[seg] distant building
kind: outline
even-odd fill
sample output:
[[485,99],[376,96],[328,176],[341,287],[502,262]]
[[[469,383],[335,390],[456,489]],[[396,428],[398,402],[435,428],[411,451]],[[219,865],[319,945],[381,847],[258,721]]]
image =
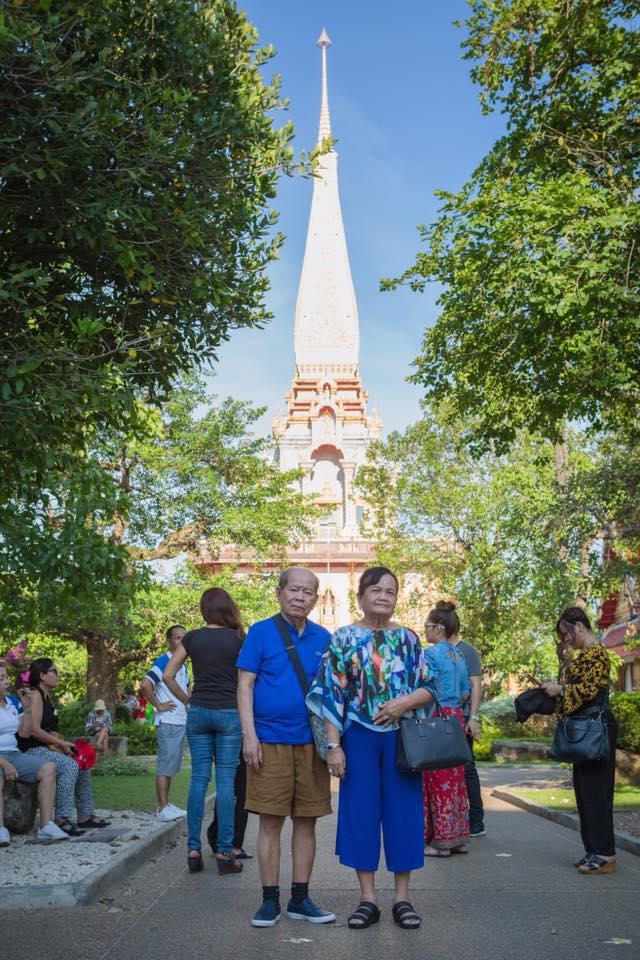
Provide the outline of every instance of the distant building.
[[[620,658],[616,689],[627,692],[640,691],[640,593],[632,578],[626,578],[619,592],[608,597],[601,606],[597,623],[601,631],[601,641],[605,647]],[[638,637],[638,646],[634,641]]]
[[[273,425],[279,467],[284,471],[299,468],[305,472],[299,488],[327,510],[311,540],[288,552],[287,563],[308,566],[320,579],[320,597],[313,616],[330,629],[353,619],[353,601],[360,573],[375,561],[374,544],[362,537],[360,526],[364,505],[354,486],[355,470],[365,462],[369,443],[381,435],[382,423],[374,409],[370,413],[359,370],[359,321],[340,203],[336,151],[332,149],[321,157],[313,185],[310,215],[295,312],[294,339],[294,369],[291,387],[285,397],[286,411],[275,414]],[[321,100],[318,142],[331,135],[327,85],[327,51],[331,41],[323,29],[317,43],[321,51]],[[250,567],[250,561],[230,545],[206,565],[215,567],[229,563]]]

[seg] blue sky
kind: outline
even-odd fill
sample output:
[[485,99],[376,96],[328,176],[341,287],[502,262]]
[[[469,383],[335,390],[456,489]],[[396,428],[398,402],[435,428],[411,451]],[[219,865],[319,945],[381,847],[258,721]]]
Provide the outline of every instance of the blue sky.
[[[434,219],[438,204],[434,189],[457,190],[503,130],[503,119],[498,115],[482,116],[477,91],[469,77],[469,63],[460,58],[460,43],[464,31],[451,23],[466,16],[466,0],[316,0],[238,0],[259,31],[261,44],[272,43],[277,53],[268,70],[281,74],[283,95],[290,99],[287,115],[296,128],[295,150],[312,148],[317,134],[320,97],[320,52],[315,42],[323,26],[333,41],[328,53],[329,100],[333,133],[337,141],[341,201],[359,313],[361,342],[360,366],[363,383],[382,416],[385,432],[405,427],[419,416],[420,391],[406,381],[425,329],[434,322],[436,290],[416,295],[404,289],[391,293],[379,293],[379,278],[397,275],[411,263],[420,244],[416,226]],[[271,290],[267,303],[275,318],[261,331],[237,331],[221,349],[212,388],[219,396],[231,395],[269,408],[259,427],[268,433],[273,413],[281,406],[293,374],[293,329],[295,302],[311,196],[309,180],[282,178],[275,206],[280,212],[279,228],[287,238],[279,260],[270,270]]]

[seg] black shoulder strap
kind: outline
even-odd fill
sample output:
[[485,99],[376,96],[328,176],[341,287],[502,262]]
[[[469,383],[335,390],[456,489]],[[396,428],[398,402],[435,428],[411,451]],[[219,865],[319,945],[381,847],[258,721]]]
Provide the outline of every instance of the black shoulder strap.
[[308,691],[308,681],[294,643],[291,642],[291,637],[281,614],[277,614],[272,619],[279,633],[286,651],[299,683],[305,697]]

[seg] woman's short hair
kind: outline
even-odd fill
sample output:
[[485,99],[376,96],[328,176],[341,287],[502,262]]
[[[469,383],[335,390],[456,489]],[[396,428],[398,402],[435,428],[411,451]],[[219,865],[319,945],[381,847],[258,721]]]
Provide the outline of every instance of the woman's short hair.
[[40,657],[31,662],[29,666],[29,678],[28,683],[31,688],[38,688],[42,679],[42,675],[50,671],[55,662],[50,658],[44,657]]
[[451,601],[440,600],[430,612],[427,619],[430,623],[442,625],[445,631],[445,635],[447,639],[459,632],[460,628],[460,621],[456,609],[456,604]]
[[562,640],[563,636],[560,628],[561,622],[574,627],[579,622],[590,631],[592,630],[591,622],[583,609],[576,606],[571,606],[564,609],[557,621],[555,627],[555,631]]
[[397,577],[389,568],[382,566],[377,566],[366,569],[361,576],[359,582],[357,596],[362,597],[367,588],[378,584],[384,575],[389,575],[394,579],[397,591],[399,588],[399,582]]
[[239,609],[234,600],[226,590],[215,586],[204,591],[200,600],[200,610],[205,623],[227,627],[236,631],[241,639],[245,633]]

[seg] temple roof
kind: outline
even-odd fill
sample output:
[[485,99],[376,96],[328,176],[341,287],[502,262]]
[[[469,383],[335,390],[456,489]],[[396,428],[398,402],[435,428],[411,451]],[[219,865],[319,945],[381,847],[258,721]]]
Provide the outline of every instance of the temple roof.
[[[298,373],[309,367],[343,368],[347,366],[357,372],[359,349],[359,333],[357,308],[349,261],[338,188],[337,153],[332,149],[320,158],[318,168],[313,180],[313,191],[305,250],[296,303],[294,340],[296,369]],[[319,130],[319,141],[331,135],[327,80],[327,50],[331,42],[324,28],[317,42],[321,50],[321,100]]]

